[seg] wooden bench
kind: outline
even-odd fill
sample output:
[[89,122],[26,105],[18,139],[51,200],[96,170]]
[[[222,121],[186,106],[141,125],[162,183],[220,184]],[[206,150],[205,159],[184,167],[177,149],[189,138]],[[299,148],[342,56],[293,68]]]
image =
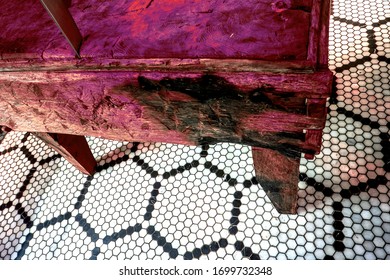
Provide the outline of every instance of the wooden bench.
[[0,125],[12,130],[33,132],[86,174],[92,174],[96,164],[83,135],[126,141],[166,142],[190,145],[230,142],[251,144],[257,179],[281,213],[295,213],[298,187],[299,161],[302,154],[311,159],[320,150],[322,133],[326,117],[326,99],[331,95],[332,75],[327,66],[328,52],[329,0],[147,0],[98,1],[80,0],[67,1],[49,0],[26,0],[22,4],[11,1],[0,1],[2,32],[0,36]]

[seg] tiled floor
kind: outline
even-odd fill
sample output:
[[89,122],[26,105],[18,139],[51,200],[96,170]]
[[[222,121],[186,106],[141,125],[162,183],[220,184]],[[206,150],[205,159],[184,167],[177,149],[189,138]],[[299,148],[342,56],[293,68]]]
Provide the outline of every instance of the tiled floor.
[[199,147],[193,147],[156,143],[123,143],[93,138],[87,139],[99,164],[99,172],[93,176],[84,176],[41,142],[27,133],[9,132],[0,144],[0,259],[204,259],[243,259],[390,259],[390,148],[389,144],[390,114],[390,1],[368,0],[334,0],[330,44],[330,68],[336,73],[337,82],[334,95],[329,102],[328,120],[323,139],[322,153],[312,161],[302,160],[298,215],[278,214],[255,179],[250,148],[242,145],[222,144]]

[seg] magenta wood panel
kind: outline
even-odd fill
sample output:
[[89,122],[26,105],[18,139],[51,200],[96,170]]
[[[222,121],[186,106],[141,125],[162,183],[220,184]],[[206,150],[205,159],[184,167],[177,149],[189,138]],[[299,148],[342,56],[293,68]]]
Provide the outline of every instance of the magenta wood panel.
[[[312,0],[151,0],[86,1],[80,0],[73,0],[70,10],[84,38],[81,50],[81,56],[87,56],[117,58],[237,58],[244,58],[268,60],[303,60],[307,58]],[[73,57],[74,55],[59,31],[38,0],[24,0],[23,5],[18,1],[0,1],[2,31],[0,35],[0,51],[4,58],[20,55],[36,57]]]

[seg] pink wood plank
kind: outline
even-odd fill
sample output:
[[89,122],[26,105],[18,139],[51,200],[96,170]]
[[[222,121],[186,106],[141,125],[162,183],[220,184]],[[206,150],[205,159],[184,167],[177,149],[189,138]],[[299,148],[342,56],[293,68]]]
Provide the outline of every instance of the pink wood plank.
[[[246,58],[272,60],[306,60],[309,35],[311,0],[227,0],[223,1],[201,0],[138,0],[98,1],[73,0],[70,10],[84,38],[81,53],[83,57],[146,58],[168,57],[173,58]],[[19,56],[23,53],[48,58],[65,57],[72,58],[65,42],[59,41],[58,31],[54,28],[49,16],[44,14],[44,9],[34,0],[24,0],[22,5],[16,1],[0,1],[2,32],[1,53],[6,57]],[[50,40],[42,44],[42,38]]]

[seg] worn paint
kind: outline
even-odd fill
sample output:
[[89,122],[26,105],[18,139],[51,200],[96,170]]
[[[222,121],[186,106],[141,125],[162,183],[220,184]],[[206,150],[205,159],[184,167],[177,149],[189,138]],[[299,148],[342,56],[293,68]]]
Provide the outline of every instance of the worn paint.
[[[0,1],[2,31],[0,39],[0,125],[23,131],[97,136],[115,140],[165,142],[192,145],[220,142],[236,142],[262,148],[253,152],[257,177],[280,212],[295,212],[299,158],[300,152],[310,156],[320,150],[322,130],[326,119],[325,101],[331,92],[332,74],[326,66],[329,7],[329,0],[134,0],[104,1],[67,0],[67,5],[83,37],[79,60],[75,57],[64,38],[38,0],[25,0],[22,5],[16,1]],[[77,149],[71,152],[58,149],[77,166]],[[89,173],[94,165],[87,162]],[[59,144],[49,140],[53,147]]]

